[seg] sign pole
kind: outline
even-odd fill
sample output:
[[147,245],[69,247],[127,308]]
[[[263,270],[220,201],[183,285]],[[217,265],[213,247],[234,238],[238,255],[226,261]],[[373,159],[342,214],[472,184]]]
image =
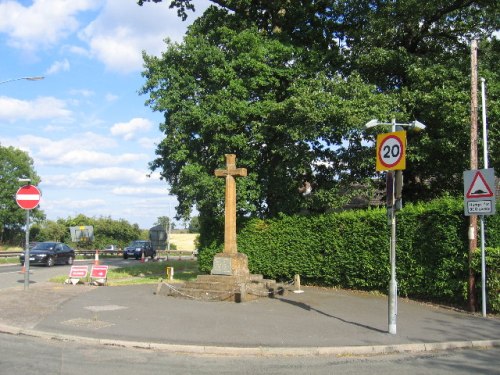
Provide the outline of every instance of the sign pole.
[[380,122],[374,119],[365,124],[366,129],[379,125],[391,125],[391,133],[387,134],[379,134],[377,137],[377,150],[376,171],[387,171],[387,195],[388,223],[391,227],[390,232],[391,237],[390,242],[390,264],[391,272],[389,284],[388,299],[388,330],[390,334],[396,334],[397,328],[397,295],[396,260],[396,210],[401,209],[402,189],[402,172],[406,167],[406,133],[402,130],[404,126],[419,129],[425,129],[425,125],[415,120],[411,123],[397,123],[394,117],[390,123]]
[[26,210],[25,250],[24,259],[25,272],[24,283],[24,288],[25,290],[29,288],[30,259],[29,239],[30,223],[30,210],[35,208],[39,205],[41,193],[36,186],[30,184],[30,179],[20,179],[20,181],[28,180],[28,185],[23,186],[19,188],[16,194],[16,201],[19,207]]
[[24,260],[25,258],[24,266],[25,264],[24,285],[24,290],[28,289],[29,288],[29,284],[30,262],[30,257],[29,242],[30,220],[30,211],[28,208],[26,211],[26,220],[25,241],[25,255]]
[[480,219],[481,241],[481,270],[482,292],[482,316],[486,318],[486,298],[487,300],[486,291],[486,276],[485,253],[485,248],[484,219],[484,215],[480,215]]
[[[485,242],[484,225],[485,215],[481,215],[480,218],[481,242],[481,262],[482,296],[482,316],[486,318],[486,276],[485,253]],[[485,83],[485,79],[481,78],[482,109],[483,137],[483,155],[484,169],[488,169],[488,138],[486,114],[486,100]]]
[[[389,286],[388,327],[389,334],[396,334],[397,330],[397,291],[396,268],[396,217],[395,213],[394,190],[394,177],[392,180],[391,198],[390,216],[391,222],[391,235],[390,256],[391,276]],[[396,120],[393,118],[391,129],[393,133],[396,131]],[[392,171],[388,171],[388,173],[395,173]]]

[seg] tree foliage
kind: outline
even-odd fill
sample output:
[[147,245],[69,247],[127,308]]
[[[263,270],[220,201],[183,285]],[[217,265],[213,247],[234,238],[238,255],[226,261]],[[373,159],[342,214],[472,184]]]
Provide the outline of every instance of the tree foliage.
[[[34,170],[33,161],[26,152],[10,146],[4,147],[0,145],[0,179],[1,183],[0,196],[0,242],[10,242],[14,241],[19,237],[22,228],[26,222],[26,212],[18,206],[15,198],[17,190],[26,183],[19,182],[19,178],[30,178],[32,184],[36,185],[40,182],[40,178]],[[43,218],[43,212],[36,208],[30,212],[30,219],[34,221],[39,220]]]
[[[362,125],[372,118],[407,123],[417,119],[427,125],[426,131],[418,134],[409,131],[404,196],[406,201],[426,200],[447,193],[462,194],[462,171],[468,169],[470,110],[470,38],[480,38],[480,73],[488,82],[488,122],[493,125],[499,121],[499,91],[497,62],[500,57],[499,42],[491,34],[498,29],[499,8],[496,1],[438,1],[422,3],[415,0],[393,1],[311,1],[291,2],[283,0],[268,2],[253,0],[213,0],[219,8],[211,7],[190,28],[182,44],[167,43],[167,48],[161,57],[144,55],[146,83],[141,92],[149,95],[147,105],[165,114],[165,122],[160,126],[166,137],[158,147],[156,158],[150,168],[159,170],[179,200],[178,212],[185,217],[194,205],[200,212],[200,225],[220,226],[223,194],[222,182],[213,177],[213,170],[223,166],[223,153],[237,153],[239,165],[248,168],[249,176],[238,181],[239,214],[272,217],[278,214],[337,207],[344,202],[340,197],[355,182],[365,185],[375,177],[373,141],[381,129],[365,131]],[[498,127],[492,127],[490,134],[490,166],[500,164]],[[314,193],[306,197],[297,193],[297,189],[305,180],[312,183]],[[182,12],[197,1],[179,0],[170,3]]]
[[310,62],[303,50],[266,37],[253,27],[237,27],[231,23],[235,20],[224,11],[211,9],[190,28],[183,44],[167,43],[167,51],[159,57],[144,55],[147,81],[142,91],[150,97],[147,102],[154,110],[166,113],[161,129],[166,135],[157,150],[158,157],[151,165],[152,170],[161,169],[163,177],[171,186],[180,203],[179,210],[184,216],[195,203],[200,211],[206,209],[219,214],[223,195],[222,182],[214,178],[213,171],[223,165],[225,153],[235,153],[238,157],[238,164],[249,169],[249,176],[239,181],[240,209],[261,216],[273,216],[280,212],[294,213],[305,203],[297,190],[305,179],[313,179],[318,188],[334,189],[339,169],[331,168],[331,162],[340,167],[341,162],[336,156],[335,147],[340,147],[347,133],[358,129],[364,118],[382,113],[390,109],[390,99],[377,94],[374,86],[365,85],[355,74],[346,79],[339,76],[329,77],[321,72],[312,71],[308,66]]
[[81,226],[92,226],[94,231],[94,242],[85,244],[73,244],[78,247],[87,247],[101,249],[108,245],[113,244],[123,248],[132,240],[140,239],[148,239],[148,234],[146,233],[145,238],[137,224],[131,224],[127,221],[123,219],[115,220],[108,217],[89,217],[81,214],[74,217],[69,217],[65,219],[60,218],[56,221],[47,220],[39,222],[32,227],[31,238],[36,241],[58,241],[71,243],[70,227]]

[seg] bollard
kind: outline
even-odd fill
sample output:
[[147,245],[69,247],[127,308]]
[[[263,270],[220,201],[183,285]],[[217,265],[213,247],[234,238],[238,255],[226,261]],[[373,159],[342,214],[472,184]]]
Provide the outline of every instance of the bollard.
[[294,277],[294,285],[296,286],[296,290],[292,291],[295,293],[302,293],[305,291],[301,290],[300,277],[299,273],[298,275],[297,273]]
[[166,267],[166,270],[167,280],[171,281],[172,279],[173,281],[174,273],[174,268],[172,267]]

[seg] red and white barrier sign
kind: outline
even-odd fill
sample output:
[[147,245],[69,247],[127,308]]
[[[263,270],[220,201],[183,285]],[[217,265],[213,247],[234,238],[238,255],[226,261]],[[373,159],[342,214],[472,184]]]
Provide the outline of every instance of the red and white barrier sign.
[[87,277],[88,271],[88,266],[72,266],[70,270],[69,278],[69,282],[70,282],[74,285],[78,284],[80,280],[80,279],[85,278]]
[[78,278],[76,279],[84,278],[87,276],[88,272],[88,266],[72,266],[70,272],[69,277],[72,278]]
[[97,266],[93,266],[91,272],[91,278],[100,279],[105,279],[107,278],[108,266],[106,265],[99,265]]

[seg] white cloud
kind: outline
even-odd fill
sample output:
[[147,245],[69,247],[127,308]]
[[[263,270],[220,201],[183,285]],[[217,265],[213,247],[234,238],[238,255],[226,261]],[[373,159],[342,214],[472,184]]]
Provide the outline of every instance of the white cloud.
[[166,186],[162,188],[160,187],[153,188],[151,187],[139,187],[123,186],[112,189],[112,193],[116,195],[135,195],[140,196],[163,195],[168,195],[169,191]]
[[70,110],[66,108],[66,103],[59,99],[52,97],[40,97],[30,101],[26,100],[21,100],[2,96],[0,99],[0,120],[14,121],[19,120],[27,121],[45,119],[66,118],[70,118],[72,114]]
[[143,137],[139,139],[138,142],[142,147],[146,149],[150,149],[154,146],[160,143],[160,139],[156,138]]
[[119,97],[119,96],[109,93],[108,92],[105,96],[105,100],[108,102],[115,102]]
[[70,69],[70,65],[69,60],[65,59],[61,61],[57,61],[52,64],[46,72],[46,75],[50,75],[58,73],[62,71],[69,71]]
[[79,13],[96,9],[100,5],[100,0],[34,0],[29,6],[24,6],[16,1],[8,0],[0,3],[0,32],[5,32],[8,36],[7,42],[10,46],[28,51],[33,51],[43,47],[50,47],[78,29],[79,23],[77,16]]
[[[141,70],[143,62],[142,57],[143,50],[152,55],[159,55],[165,48],[164,39],[168,38],[174,41],[181,41],[187,24],[192,23],[195,17],[192,13],[185,23],[178,17],[175,9],[171,9],[165,4],[146,4],[140,8],[135,1],[108,0],[99,16],[92,22],[79,34],[81,39],[88,43],[91,54],[104,63],[109,69],[127,73]],[[209,6],[209,0],[203,0],[196,3],[196,18]]]
[[85,89],[74,89],[69,91],[71,95],[80,96],[87,98],[91,97],[95,95],[95,92],[91,90]]
[[113,135],[122,137],[125,140],[130,140],[134,138],[136,133],[141,133],[147,131],[151,128],[152,124],[148,119],[142,118],[134,118],[128,122],[124,123],[118,123],[112,126],[110,130],[111,134]]
[[109,182],[133,184],[134,185],[143,184],[150,180],[147,176],[145,171],[128,168],[110,167],[108,168],[96,168],[83,171],[76,174],[75,178],[80,181],[96,183],[101,182],[109,183]]

